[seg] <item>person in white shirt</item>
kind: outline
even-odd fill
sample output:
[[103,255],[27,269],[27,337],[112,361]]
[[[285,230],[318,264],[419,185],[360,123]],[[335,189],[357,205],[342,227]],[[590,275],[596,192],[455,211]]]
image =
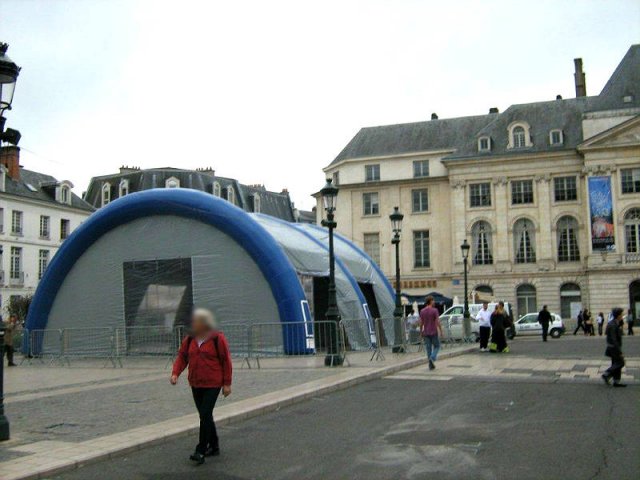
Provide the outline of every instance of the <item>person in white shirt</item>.
[[491,313],[488,309],[488,302],[483,302],[483,306],[481,310],[477,313],[476,319],[479,323],[480,343],[480,351],[484,352],[488,352],[488,342],[490,337],[491,331]]

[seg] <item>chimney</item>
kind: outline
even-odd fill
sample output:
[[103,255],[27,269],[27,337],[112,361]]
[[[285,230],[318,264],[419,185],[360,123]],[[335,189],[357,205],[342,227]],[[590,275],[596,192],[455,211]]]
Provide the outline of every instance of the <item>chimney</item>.
[[432,113],[431,116],[431,120],[437,120],[439,118],[437,114],[436,113]]
[[5,146],[0,148],[0,164],[4,165],[7,169],[7,173],[9,177],[15,180],[20,180],[20,166],[19,164],[20,148],[16,146],[11,145],[9,146]]
[[575,71],[574,75],[575,83],[576,97],[587,97],[586,88],[586,77],[583,71],[583,63],[581,58],[574,59]]
[[558,94],[557,96],[556,94],[556,100],[563,100],[563,99],[562,95]]
[[495,114],[499,113],[499,109],[496,107],[492,107],[489,109],[489,113],[491,114]]

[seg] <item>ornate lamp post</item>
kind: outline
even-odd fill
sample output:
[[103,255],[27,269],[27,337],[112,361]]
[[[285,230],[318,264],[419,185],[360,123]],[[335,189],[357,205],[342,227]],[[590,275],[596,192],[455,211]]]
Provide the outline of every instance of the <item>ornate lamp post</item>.
[[[4,114],[5,110],[10,110],[16,83],[20,69],[6,54],[8,47],[7,43],[0,43],[0,147],[2,142],[8,142],[16,145],[20,139],[20,133],[15,130],[9,129],[5,132],[4,126],[5,122]],[[10,437],[10,427],[9,422],[4,413],[4,396],[3,392],[4,360],[4,325],[0,323],[0,348],[2,352],[0,355],[0,441],[8,440]]]
[[393,353],[405,353],[405,343],[404,332],[402,326],[403,311],[401,301],[400,270],[400,236],[403,218],[403,214],[399,212],[399,207],[395,206],[393,212],[389,217],[391,221],[393,234],[392,243],[395,247],[395,259],[396,263],[395,282],[395,298],[394,321],[394,346],[391,348]]
[[470,250],[470,245],[465,237],[464,241],[460,247],[462,252],[464,267],[464,309],[463,316],[464,340],[469,342],[471,334],[471,328],[469,307],[468,294],[468,258]]
[[327,179],[327,183],[320,191],[327,216],[327,220],[322,220],[322,225],[328,228],[329,232],[329,275],[328,298],[328,308],[326,314],[326,321],[331,322],[328,326],[328,337],[327,353],[325,360],[325,366],[341,366],[344,360],[339,349],[338,337],[340,317],[340,314],[337,303],[335,279],[335,261],[333,232],[337,225],[334,219],[334,214],[336,207],[336,201],[338,193],[338,188],[332,184],[332,179]]

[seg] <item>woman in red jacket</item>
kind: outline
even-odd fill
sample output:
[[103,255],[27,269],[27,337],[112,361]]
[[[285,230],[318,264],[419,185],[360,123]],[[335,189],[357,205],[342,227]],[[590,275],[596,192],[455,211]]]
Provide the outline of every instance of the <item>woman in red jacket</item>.
[[219,456],[219,442],[213,416],[213,410],[220,392],[226,397],[231,394],[232,372],[232,361],[227,341],[223,334],[217,330],[214,316],[210,311],[203,309],[196,309],[192,316],[192,334],[186,337],[183,341],[174,364],[170,381],[172,385],[176,384],[179,376],[188,365],[188,382],[192,389],[193,396],[200,420],[199,442],[194,453],[189,458],[199,464],[203,464],[206,456]]

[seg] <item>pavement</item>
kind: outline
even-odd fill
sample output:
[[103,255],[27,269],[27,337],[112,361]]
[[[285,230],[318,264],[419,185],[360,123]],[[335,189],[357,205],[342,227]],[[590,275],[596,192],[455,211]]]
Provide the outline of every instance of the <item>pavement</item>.
[[625,337],[628,389],[607,387],[587,369],[603,367],[603,339],[567,336],[550,342],[520,338],[512,342],[512,354],[475,353],[438,361],[436,370],[430,373],[423,364],[338,391],[313,393],[304,401],[220,429],[223,454],[198,468],[187,460],[195,439],[182,437],[51,477],[59,480],[102,479],[160,480],[184,478],[230,480],[259,479],[364,479],[368,480],[475,479],[492,480],[511,479],[638,479],[640,475],[640,386],[636,371],[640,355],[640,338]]
[[[77,468],[86,464],[164,442],[193,433],[198,423],[193,407],[190,392],[184,381],[177,387],[168,386],[168,364],[166,359],[137,359],[128,361],[123,369],[104,368],[104,361],[74,361],[70,367],[34,364],[6,370],[6,412],[11,422],[12,440],[0,444],[0,479],[48,478],[53,473]],[[219,403],[216,409],[216,420],[221,425],[226,425],[269,412],[315,396],[335,391],[425,363],[424,352],[398,356],[387,352],[383,359],[371,361],[371,353],[349,354],[346,368],[323,368],[323,357],[262,359],[260,369],[241,367],[241,360],[236,363],[233,395]],[[466,345],[443,349],[445,356],[460,355],[475,347]]]

